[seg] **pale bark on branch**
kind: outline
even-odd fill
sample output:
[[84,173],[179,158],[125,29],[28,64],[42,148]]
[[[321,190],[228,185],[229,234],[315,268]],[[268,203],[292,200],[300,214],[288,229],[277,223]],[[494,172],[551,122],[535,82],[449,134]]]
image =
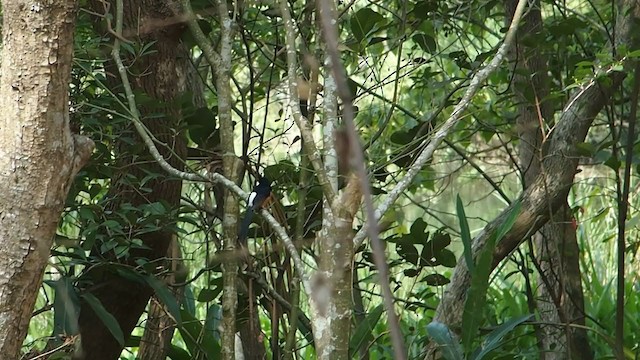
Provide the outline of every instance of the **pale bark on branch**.
[[[499,48],[496,54],[490,63],[475,74],[471,80],[470,84],[459,103],[457,104],[449,117],[438,130],[436,130],[433,136],[425,141],[425,148],[420,153],[403,178],[382,202],[375,212],[375,219],[367,219],[367,221],[379,221],[382,216],[397,200],[411,184],[424,166],[431,158],[433,154],[456,124],[459,122],[474,96],[491,73],[496,70],[505,57],[515,39],[516,31],[527,1],[525,0],[520,0],[516,11],[508,31],[502,44]],[[358,248],[366,238],[367,224],[358,231],[354,238],[354,247]]]
[[331,177],[337,178],[337,173],[329,174],[327,170],[322,163],[320,152],[317,147],[312,132],[312,128],[306,117],[303,116],[300,109],[297,85],[297,57],[295,44],[296,32],[297,27],[291,16],[289,5],[287,1],[281,0],[279,2],[280,8],[284,21],[286,45],[287,63],[287,74],[289,105],[294,119],[303,139],[303,145],[316,174],[325,196],[331,205],[336,198],[336,190],[332,186]]

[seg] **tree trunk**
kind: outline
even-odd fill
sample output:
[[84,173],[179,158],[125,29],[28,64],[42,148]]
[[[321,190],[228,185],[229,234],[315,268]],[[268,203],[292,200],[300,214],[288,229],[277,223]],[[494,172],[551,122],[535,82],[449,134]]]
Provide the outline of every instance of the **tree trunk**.
[[0,267],[0,352],[4,358],[18,359],[22,342],[27,332],[29,322],[51,246],[70,185],[79,168],[88,160],[93,149],[93,142],[87,138],[72,135],[69,126],[68,103],[68,86],[72,61],[74,22],[77,2],[72,0],[47,2],[35,2],[19,0],[2,1],[2,64],[0,79]]
[[359,180],[355,175],[351,175],[347,186],[336,201],[340,202],[338,211],[333,215],[329,209],[324,211],[323,220],[323,227],[318,242],[319,269],[313,276],[311,283],[313,294],[310,303],[313,332],[316,351],[318,359],[336,360],[343,359],[349,359],[349,345],[353,304],[352,298],[353,244],[353,218],[360,205],[362,194],[360,190]]
[[551,218],[549,223],[542,228],[536,242],[536,260],[539,265],[540,276],[539,276],[537,304],[541,321],[543,336],[542,340],[543,350],[540,359],[547,360],[573,359],[580,360],[593,359],[593,353],[588,341],[586,329],[570,325],[585,326],[584,300],[579,263],[579,251],[573,219],[569,205],[565,202],[561,207]]
[[[157,296],[153,296],[152,300],[150,303],[143,335],[140,342],[137,359],[142,360],[148,360],[165,359],[167,355],[173,336],[176,324],[174,319],[169,314],[168,307],[160,301]],[[174,238],[167,254],[170,259],[170,272],[164,279],[167,284],[183,283],[185,280],[184,276],[179,276],[186,273],[182,259],[182,255],[180,249],[177,239]],[[184,287],[176,287],[170,286],[171,291],[176,298],[179,305],[184,293]]]
[[[312,295],[310,302],[311,318],[317,359],[348,359],[352,308],[352,279],[353,236],[352,232],[354,209],[350,214],[347,210],[341,214],[332,212],[330,203],[325,198],[323,205],[322,227],[316,242],[318,249],[318,270],[311,279]],[[325,78],[325,95],[323,104],[324,124],[323,122],[324,164],[325,170],[330,178],[333,191],[338,192],[338,172],[340,159],[337,158],[334,133],[338,118],[337,88],[334,77],[330,75]],[[350,185],[354,191],[358,189],[358,180],[353,176]],[[331,74],[331,68],[327,57],[325,68],[326,74]],[[346,202],[337,200],[341,209],[346,209]],[[347,199],[349,189],[345,189],[342,194]]]
[[[184,27],[167,20],[174,16],[164,0],[125,0],[124,5],[124,36],[142,43],[153,43],[153,52],[137,58],[132,64],[131,81],[134,90],[141,91],[155,100],[153,108],[140,107],[141,118],[154,137],[164,145],[158,147],[161,154],[175,168],[182,169],[186,153],[186,142],[183,134],[176,132],[181,115],[179,102],[175,101],[184,89],[186,80],[185,71],[189,57],[188,51],[181,45],[180,38]],[[117,210],[120,203],[127,202],[134,206],[161,201],[173,208],[178,207],[181,194],[181,180],[161,176],[144,184],[151,191],[144,192],[124,179],[132,176],[141,179],[149,173],[164,174],[145,148],[138,154],[134,154],[131,145],[122,142],[118,147],[119,173],[113,178],[110,193],[114,200],[110,207]],[[149,286],[127,279],[104,267],[94,267],[83,274],[83,280],[88,280],[93,285],[88,289],[116,319],[127,338],[135,327],[153,292]],[[79,321],[82,339],[82,350],[74,358],[99,360],[117,359],[123,349],[86,302],[82,302]],[[136,258],[143,257],[151,261],[165,257],[173,235],[169,230],[140,235],[143,243],[151,249],[132,252],[128,263],[132,264]],[[104,7],[100,0],[93,4],[96,12],[104,12]],[[94,256],[100,252],[98,245],[93,251]],[[115,1],[111,1],[110,9],[115,9]],[[158,113],[164,114],[162,118],[157,117]],[[132,63],[130,58],[126,63]]]
[[[571,225],[571,215],[566,201],[545,226],[535,235],[536,259],[540,273],[536,301],[542,326],[536,328],[541,354],[541,359],[550,360],[572,358],[589,360],[593,357],[584,328],[569,328],[569,324],[584,325],[584,308],[578,254],[578,247],[575,230]],[[519,103],[518,110],[517,128],[519,140],[519,166],[523,176],[524,190],[539,176],[545,171],[541,167],[543,138],[541,124],[553,124],[553,110],[548,98],[549,92],[546,59],[537,49],[526,46],[527,41],[519,41],[527,37],[539,36],[543,26],[539,3],[536,2],[524,18],[520,28],[515,50],[511,52],[511,58],[515,65],[515,76],[513,90]],[[506,6],[509,24],[518,1],[508,0]],[[582,344],[578,347],[567,347],[567,335],[571,344]],[[566,301],[569,294],[574,294],[570,301]]]
[[[143,360],[165,359],[175,331],[175,322],[172,317],[168,314],[166,305],[161,303],[155,295],[149,305],[147,320],[138,353],[138,359]],[[192,95],[191,101],[195,109],[203,108],[207,106],[204,96],[204,85],[200,74],[195,63],[191,63],[186,65],[186,88]],[[169,284],[182,283],[187,279],[180,277],[187,272],[183,261],[181,248],[176,236],[172,241],[167,255],[171,260],[171,273],[166,279]],[[170,288],[180,303],[184,293],[184,287],[170,287]],[[176,277],[176,272],[180,272],[180,276]],[[216,149],[206,149],[213,151]]]

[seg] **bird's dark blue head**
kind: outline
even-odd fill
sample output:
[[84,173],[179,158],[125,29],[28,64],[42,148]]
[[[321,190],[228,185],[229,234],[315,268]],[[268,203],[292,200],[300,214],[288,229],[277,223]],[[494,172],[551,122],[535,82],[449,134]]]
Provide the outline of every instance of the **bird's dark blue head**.
[[271,183],[266,177],[262,176],[260,176],[255,186],[253,190],[259,193],[270,193],[271,191]]

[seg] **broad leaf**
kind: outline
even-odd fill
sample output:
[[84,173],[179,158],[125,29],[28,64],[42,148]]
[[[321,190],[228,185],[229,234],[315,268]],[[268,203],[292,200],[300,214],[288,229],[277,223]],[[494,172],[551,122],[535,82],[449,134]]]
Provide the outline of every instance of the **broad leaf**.
[[449,329],[445,324],[434,321],[427,325],[427,330],[432,339],[437,343],[445,359],[450,360],[463,360],[464,358],[462,350],[459,343]]
[[98,298],[96,298],[92,293],[86,293],[81,296],[90,306],[103,323],[105,326],[122,347],[124,344],[124,335],[122,331],[118,322],[113,315],[106,310]]
[[154,289],[156,295],[160,300],[167,308],[169,312],[177,323],[181,323],[181,312],[180,307],[174,295],[168,288],[165,283],[152,276],[146,276],[145,280],[150,287]]
[[80,308],[77,294],[70,278],[65,276],[55,281],[46,281],[46,283],[54,289],[55,296],[53,305],[54,311],[54,336],[59,335],[74,335],[79,333],[78,320]]
[[428,53],[435,53],[436,51],[436,43],[435,39],[431,36],[426,34],[420,33],[419,33],[412,36],[412,40],[424,51]]
[[480,349],[480,351],[474,358],[474,360],[480,360],[484,358],[487,354],[500,346],[502,338],[507,334],[512,331],[515,327],[532,318],[533,317],[532,313],[524,316],[512,319],[504,323],[492,331],[488,334]]
[[204,354],[204,359],[212,360],[221,359],[221,348],[218,342],[213,336],[212,332],[206,330],[202,325],[199,320],[194,317],[186,310],[182,309],[181,312],[181,316],[184,321],[178,324],[177,327],[188,348],[192,358],[201,358],[198,354]]
[[460,226],[461,238],[464,248],[464,256],[469,272],[474,272],[474,264],[472,254],[472,241],[470,231],[462,201],[459,195],[457,195],[456,200],[456,210]]
[[462,342],[465,349],[469,350],[476,335],[482,321],[482,311],[486,304],[486,294],[489,284],[489,279],[493,258],[493,253],[497,242],[501,240],[512,227],[520,211],[520,202],[514,203],[507,217],[500,227],[489,237],[483,249],[481,249],[476,266],[471,278],[471,285],[467,294],[467,298],[463,312],[462,331]]
[[372,341],[373,337],[372,332],[375,326],[378,322],[384,310],[384,306],[380,304],[367,314],[366,318],[358,325],[350,340],[350,352],[352,356],[358,352],[366,343],[368,341]]
[[380,14],[374,11],[369,8],[362,8],[353,15],[350,20],[351,31],[354,36],[359,42],[363,40],[374,28],[378,24],[384,22],[384,17]]

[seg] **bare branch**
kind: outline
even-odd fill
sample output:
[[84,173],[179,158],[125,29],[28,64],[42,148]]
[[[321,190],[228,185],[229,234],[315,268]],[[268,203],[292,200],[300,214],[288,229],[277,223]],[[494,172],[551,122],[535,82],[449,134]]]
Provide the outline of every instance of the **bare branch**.
[[[442,126],[437,130],[424,149],[419,155],[405,176],[396,186],[382,202],[375,213],[374,221],[377,222],[381,217],[409,186],[419,172],[452,129],[458,122],[470,104],[472,99],[482,84],[492,72],[496,70],[505,57],[509,49],[515,38],[516,31],[527,2],[526,0],[520,0],[508,31],[502,44],[491,62],[477,73],[471,80],[470,84],[461,100],[455,107],[452,113]],[[366,236],[366,225],[354,236],[354,244],[356,248],[363,242]],[[371,222],[371,218],[369,218],[367,223]]]

